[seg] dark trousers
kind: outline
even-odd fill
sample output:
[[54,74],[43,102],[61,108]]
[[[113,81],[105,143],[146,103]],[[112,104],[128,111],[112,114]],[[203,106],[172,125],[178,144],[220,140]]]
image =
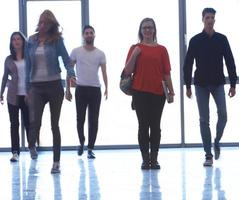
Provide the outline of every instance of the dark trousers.
[[151,149],[151,152],[158,152],[159,147],[161,138],[161,127],[160,129],[161,118],[165,102],[165,96],[156,95],[151,93],[144,92],[134,91],[133,96],[133,103],[135,107],[137,117],[138,121],[138,139],[140,150],[144,153],[149,152],[149,149]]
[[82,86],[78,86],[76,87],[75,96],[76,101],[77,121],[77,128],[79,140],[81,145],[84,145],[85,140],[84,131],[84,127],[86,112],[86,111],[88,107],[88,149],[93,149],[95,144],[96,139],[98,130],[98,121],[100,108],[101,100],[101,91],[99,87]]
[[59,121],[61,109],[62,104],[64,96],[64,92],[63,87],[61,83],[61,79],[56,81],[43,82],[33,83],[30,90],[29,100],[30,118],[30,123],[29,136],[30,134],[29,148],[35,147],[36,141],[39,134],[40,129],[41,125],[42,117],[45,105],[49,102],[50,111],[51,117],[51,127],[53,135],[53,161],[57,163],[60,159],[61,143],[61,138],[59,126]]
[[12,153],[18,152],[16,153],[20,154],[19,133],[19,110],[21,110],[21,114],[23,121],[24,127],[25,129],[28,142],[29,142],[29,116],[28,107],[25,102],[25,96],[17,96],[18,105],[13,105],[8,103],[8,110],[10,119],[11,145],[11,149]]

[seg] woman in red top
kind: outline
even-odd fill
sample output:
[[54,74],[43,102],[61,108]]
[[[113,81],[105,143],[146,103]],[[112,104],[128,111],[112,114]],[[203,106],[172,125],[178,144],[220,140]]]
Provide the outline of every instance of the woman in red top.
[[140,169],[160,169],[160,166],[157,160],[158,153],[161,136],[161,130],[160,125],[161,117],[166,98],[164,92],[162,82],[164,79],[168,87],[171,102],[173,102],[174,91],[173,89],[170,72],[171,68],[168,54],[166,48],[163,46],[158,44],[156,36],[157,32],[154,20],[150,18],[146,18],[141,21],[139,28],[138,35],[140,42],[130,48],[126,61],[126,65],[124,71],[124,75],[131,75],[133,72],[133,103],[135,108],[139,126],[138,131],[138,136],[139,146],[142,154],[143,162]]

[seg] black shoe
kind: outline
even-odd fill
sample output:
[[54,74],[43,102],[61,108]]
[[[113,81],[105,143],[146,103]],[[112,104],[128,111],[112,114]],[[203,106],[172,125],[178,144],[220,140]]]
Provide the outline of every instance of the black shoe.
[[208,167],[212,167],[213,163],[213,158],[211,157],[206,157],[205,162],[204,161],[203,166]]
[[160,169],[161,168],[158,162],[157,161],[152,163],[151,164],[151,169]]
[[149,170],[150,169],[150,165],[149,162],[143,162],[141,166],[141,169],[144,170]]
[[38,153],[36,149],[36,147],[31,147],[33,148],[29,148],[31,158],[34,160],[36,160],[38,157]]
[[60,173],[60,163],[58,162],[54,162],[51,170],[51,174],[55,174]]
[[95,159],[95,155],[92,150],[88,150],[88,155],[86,156],[90,159]]
[[160,166],[157,160],[158,154],[157,150],[156,152],[152,152],[150,153],[150,157],[151,169],[160,169]]
[[214,154],[215,160],[218,160],[220,156],[220,147],[218,142],[214,142]]
[[80,157],[83,153],[84,151],[84,145],[82,145],[78,147],[78,149],[77,153]]

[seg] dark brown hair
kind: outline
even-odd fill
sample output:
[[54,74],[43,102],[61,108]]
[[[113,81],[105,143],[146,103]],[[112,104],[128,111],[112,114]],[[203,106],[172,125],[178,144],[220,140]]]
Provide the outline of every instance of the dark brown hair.
[[206,15],[204,14],[211,13],[215,15],[216,14],[216,10],[212,8],[204,8],[202,12],[202,17],[203,17]]
[[14,47],[12,43],[13,38],[15,35],[19,35],[21,38],[23,42],[22,49],[22,55],[21,57],[23,60],[24,56],[24,52],[25,48],[26,38],[20,31],[15,31],[17,32],[13,32],[10,37],[10,43],[9,47],[10,49],[10,53],[13,59],[13,60],[17,60],[16,56],[16,52]]
[[88,29],[92,29],[95,34],[95,31],[93,27],[89,25],[85,25],[83,28],[82,34],[84,34],[85,30]]

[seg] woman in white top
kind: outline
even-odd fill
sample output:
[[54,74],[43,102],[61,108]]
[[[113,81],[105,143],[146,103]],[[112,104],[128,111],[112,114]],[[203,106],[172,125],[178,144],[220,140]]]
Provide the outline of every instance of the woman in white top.
[[[0,98],[2,104],[4,103],[3,98],[4,100],[3,94],[7,85],[8,85],[7,99],[9,115],[10,119],[11,127],[11,148],[13,156],[10,160],[12,162],[18,161],[18,157],[20,153],[19,136],[19,111],[21,110],[23,118],[24,126],[27,136],[28,141],[29,121],[28,107],[25,102],[26,89],[25,78],[25,61],[24,56],[25,40],[25,36],[20,32],[13,32],[10,38],[10,55],[6,57],[4,67],[4,73],[2,79]],[[9,81],[9,75],[11,78]]]

